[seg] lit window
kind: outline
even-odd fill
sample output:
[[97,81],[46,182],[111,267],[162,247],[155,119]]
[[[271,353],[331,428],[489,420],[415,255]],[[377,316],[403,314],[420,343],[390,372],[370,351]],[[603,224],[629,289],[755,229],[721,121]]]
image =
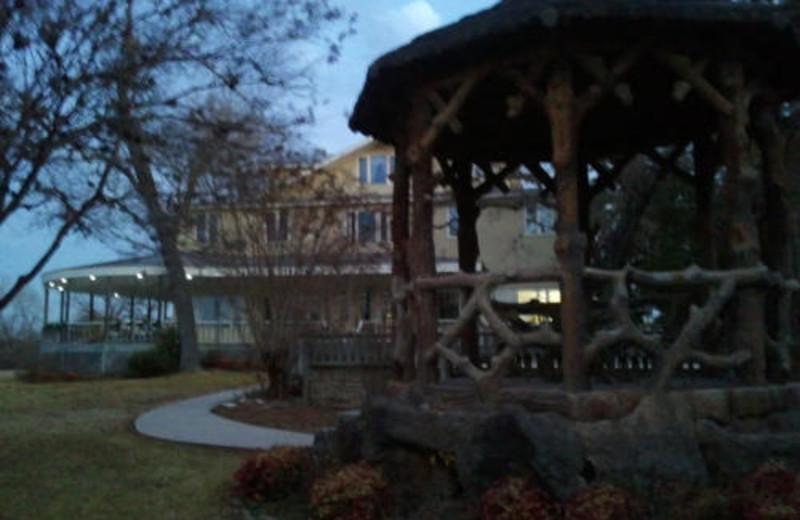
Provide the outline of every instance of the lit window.
[[364,185],[368,184],[381,185],[389,184],[389,176],[393,173],[395,166],[395,159],[393,155],[374,155],[358,157],[358,174],[360,184]]
[[455,238],[458,236],[459,220],[457,208],[456,206],[450,206],[448,209],[448,220],[447,225],[448,233],[448,237]]
[[[526,289],[517,291],[517,303],[522,304],[526,304],[534,301],[543,304],[558,304],[561,302],[560,289],[540,289],[534,290]],[[520,318],[529,323],[536,325],[541,325],[542,323],[552,321],[550,316],[539,314],[521,314]]]
[[549,234],[554,232],[556,214],[553,208],[539,202],[533,205],[529,205],[525,207],[525,234],[530,235],[534,235]]
[[278,242],[285,242],[288,238],[288,214],[287,210],[267,211],[265,218],[266,238],[269,243]]

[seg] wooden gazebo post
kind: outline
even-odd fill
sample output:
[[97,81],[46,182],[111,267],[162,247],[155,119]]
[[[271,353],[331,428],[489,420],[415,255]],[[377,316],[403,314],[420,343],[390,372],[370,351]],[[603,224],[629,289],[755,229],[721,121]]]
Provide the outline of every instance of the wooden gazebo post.
[[[727,244],[729,251],[731,267],[752,267],[760,264],[761,256],[758,230],[752,210],[760,174],[753,164],[750,149],[750,141],[747,131],[749,120],[749,97],[745,91],[744,68],[742,62],[731,60],[721,64],[720,81],[723,93],[730,102],[732,109],[729,114],[720,116],[720,143],[723,163],[726,168],[726,176],[723,187],[723,193],[727,225]],[[749,350],[752,354],[751,383],[760,384],[766,383],[766,366],[764,314],[764,296],[761,289],[753,287],[740,290],[737,305],[737,317],[734,333],[734,341],[738,345]]]
[[409,301],[405,289],[410,281],[408,256],[409,226],[409,196],[410,190],[407,129],[403,128],[397,137],[396,150],[396,163],[393,180],[392,228],[391,232],[393,245],[392,256],[392,274],[394,359],[398,377],[404,381],[411,381],[415,375],[415,365]]
[[565,388],[569,391],[583,390],[589,387],[582,357],[582,341],[585,331],[585,311],[583,278],[585,238],[579,230],[580,206],[578,151],[579,130],[581,114],[574,95],[572,72],[569,64],[561,62],[556,67],[548,82],[546,95],[544,99],[544,107],[551,126],[552,164],[555,171],[555,179],[557,188],[556,201],[558,213],[557,234],[555,249],[562,273],[561,306],[562,338],[562,362]]
[[[432,174],[432,156],[429,145],[424,145],[423,141],[427,136],[428,127],[426,104],[421,95],[417,94],[413,100],[409,123],[407,148],[404,153],[411,179],[412,206],[411,217],[413,225],[406,254],[412,280],[433,277],[436,272],[433,236],[433,218],[435,181]],[[435,345],[437,338],[437,321],[434,291],[415,288],[413,296],[415,343],[417,378],[425,382],[433,382],[436,372],[428,352]]]

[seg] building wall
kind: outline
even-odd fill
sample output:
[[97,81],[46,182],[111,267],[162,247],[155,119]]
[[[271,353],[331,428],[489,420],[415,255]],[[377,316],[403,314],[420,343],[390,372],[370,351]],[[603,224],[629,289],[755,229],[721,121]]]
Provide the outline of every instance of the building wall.
[[[387,269],[391,243],[392,147],[372,140],[321,165],[336,191],[332,199],[315,196],[312,201],[301,197],[271,201],[269,207],[250,206],[235,216],[230,207],[198,207],[197,215],[216,215],[217,236],[215,243],[197,243],[197,229],[190,227],[181,235],[181,245],[188,250],[208,250],[234,253],[250,248],[251,255],[256,251],[270,258],[308,256],[313,265],[317,254],[335,264],[337,255],[379,254]],[[477,226],[480,248],[480,265],[489,271],[508,271],[526,268],[542,268],[557,265],[553,249],[555,234],[550,228],[533,232],[526,225],[526,206],[530,212],[540,203],[543,207],[548,203],[536,200],[530,195],[520,196],[521,180],[510,179],[511,194],[490,193],[481,201],[482,207]],[[374,323],[385,323],[390,306],[388,275],[367,286],[349,283],[337,289],[324,303],[326,320],[342,330],[354,330],[366,315]],[[437,258],[457,259],[458,247],[455,228],[450,225],[454,215],[454,205],[449,191],[440,187],[437,191],[434,212],[434,245]],[[242,233],[260,236],[265,233],[264,214],[266,210],[285,213],[288,218],[288,236],[277,242],[262,241],[254,250]],[[372,221],[377,228],[366,242],[362,231],[370,228],[361,224],[363,213],[373,214]],[[515,293],[525,288],[514,287],[500,290],[503,300],[515,300]],[[373,176],[372,166],[377,157],[379,166],[386,168]],[[376,179],[385,181],[377,184],[370,181]],[[305,224],[305,229],[299,230],[300,224]]]

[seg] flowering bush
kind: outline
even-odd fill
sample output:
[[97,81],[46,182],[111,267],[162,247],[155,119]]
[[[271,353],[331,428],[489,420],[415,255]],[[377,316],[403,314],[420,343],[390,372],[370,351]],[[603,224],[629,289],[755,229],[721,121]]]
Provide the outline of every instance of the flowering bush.
[[379,520],[387,517],[391,511],[391,496],[386,482],[382,474],[367,463],[363,461],[356,464],[351,464],[328,476],[318,480],[312,485],[310,501],[311,511],[311,518],[317,520]]
[[531,479],[523,477],[507,477],[496,486],[486,491],[481,500],[481,511],[483,520],[556,520],[561,518],[560,508],[545,491],[535,487]]
[[732,513],[743,520],[773,520],[796,519],[800,518],[800,490],[798,486],[797,477],[782,464],[774,462],[768,462],[763,464],[753,473],[740,482],[737,488],[737,500],[734,501]]
[[635,520],[636,516],[634,512],[633,501],[630,495],[621,489],[611,485],[606,484],[588,487],[578,492],[568,499],[564,506],[564,520]]
[[272,500],[284,497],[296,491],[306,480],[310,470],[310,454],[308,449],[288,446],[277,446],[266,451],[253,453],[244,459],[234,475],[234,482],[231,490],[234,495],[255,500]]

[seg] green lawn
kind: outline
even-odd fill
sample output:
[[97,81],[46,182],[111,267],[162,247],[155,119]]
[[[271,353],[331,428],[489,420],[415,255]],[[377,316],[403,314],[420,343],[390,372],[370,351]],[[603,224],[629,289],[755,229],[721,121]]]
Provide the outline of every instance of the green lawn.
[[179,445],[141,437],[132,431],[132,421],[140,413],[159,403],[228,388],[253,385],[252,375],[223,372],[202,372],[155,379],[119,380],[49,384],[32,384],[0,379],[0,520],[45,519],[224,519],[237,517],[225,498],[225,489],[243,454],[236,451]]

